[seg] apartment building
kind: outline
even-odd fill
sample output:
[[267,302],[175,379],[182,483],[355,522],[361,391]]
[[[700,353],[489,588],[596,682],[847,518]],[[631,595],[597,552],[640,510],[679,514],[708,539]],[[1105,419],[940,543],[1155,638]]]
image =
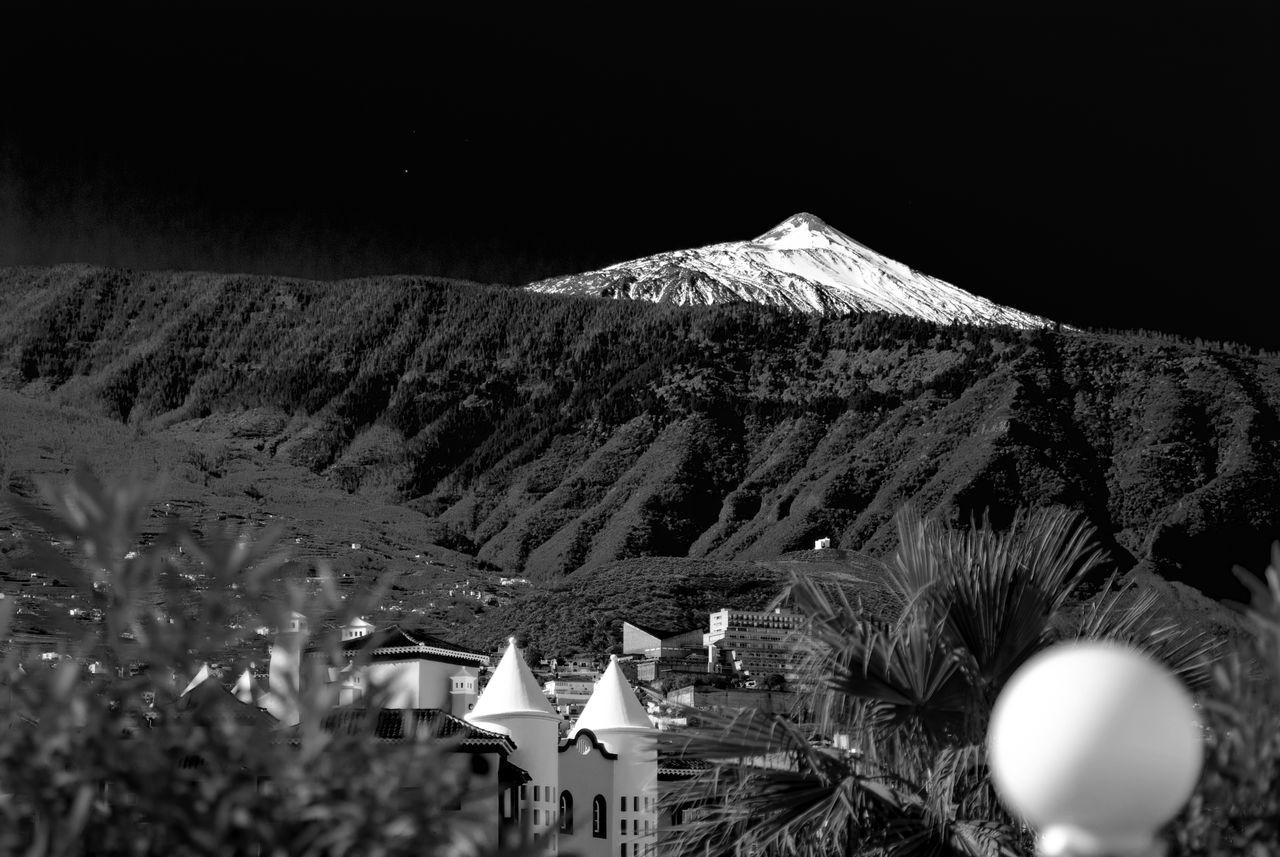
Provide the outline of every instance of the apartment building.
[[801,623],[801,617],[778,609],[762,612],[730,610],[726,608],[710,614],[708,632],[703,635],[703,643],[706,648],[709,671],[740,675],[751,680],[758,680],[772,674],[780,675],[789,681],[798,678],[799,655],[788,642]]

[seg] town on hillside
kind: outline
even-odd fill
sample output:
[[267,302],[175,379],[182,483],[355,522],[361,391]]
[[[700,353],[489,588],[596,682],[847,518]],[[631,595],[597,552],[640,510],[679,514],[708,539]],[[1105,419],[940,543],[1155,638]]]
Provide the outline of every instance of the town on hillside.
[[[324,718],[324,728],[349,732],[372,729],[381,741],[407,741],[426,735],[472,757],[473,782],[466,810],[485,821],[488,840],[499,843],[504,826],[522,826],[542,838],[549,854],[564,850],[585,855],[636,857],[658,853],[659,833],[682,825],[697,809],[658,799],[671,785],[696,774],[697,763],[658,749],[656,733],[696,726],[699,712],[747,708],[789,712],[801,666],[788,638],[798,629],[800,617],[784,610],[748,611],[726,609],[710,613],[705,627],[680,630],[623,622],[621,654],[586,652],[529,662],[513,636],[500,652],[478,652],[422,630],[395,624],[380,627],[357,617],[336,630],[346,668],[322,667],[335,706]],[[300,701],[308,684],[331,653],[313,639],[307,617],[294,611],[283,628],[265,628],[264,671],[256,664],[235,677],[215,663],[205,664],[178,692],[179,703],[168,713],[154,702],[143,718],[226,716],[266,729],[299,729],[305,707]],[[8,642],[32,655],[50,641],[26,634]],[[51,650],[39,652],[40,660],[56,666],[60,655]],[[83,664],[90,677],[101,677],[101,662]]]

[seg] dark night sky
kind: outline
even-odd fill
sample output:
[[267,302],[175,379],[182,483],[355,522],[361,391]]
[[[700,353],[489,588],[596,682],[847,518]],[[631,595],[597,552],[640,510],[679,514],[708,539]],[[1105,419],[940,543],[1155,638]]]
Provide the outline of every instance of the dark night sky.
[[788,9],[788,4],[728,4],[694,14],[588,11],[558,17],[365,13],[297,6],[265,15],[251,5],[223,4],[207,14],[124,2],[107,13],[38,4],[0,14],[5,102],[0,118],[0,265],[84,261],[133,267],[268,272],[326,278],[397,272],[519,283],[674,248],[751,237],[804,209],[883,253],[990,298],[1071,323],[1146,328],[1280,347],[1280,320],[1260,311],[1259,300],[1278,287],[1270,260],[1276,233],[1276,19],[1268,4],[1170,4],[1146,17],[956,15],[922,3],[894,16]]

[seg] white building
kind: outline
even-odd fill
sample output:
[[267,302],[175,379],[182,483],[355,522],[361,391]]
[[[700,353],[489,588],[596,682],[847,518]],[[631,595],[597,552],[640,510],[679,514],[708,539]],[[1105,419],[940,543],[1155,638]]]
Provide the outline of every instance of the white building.
[[[422,632],[405,630],[395,625],[385,631],[349,637],[340,644],[353,661],[359,653],[366,653],[358,669],[346,669],[329,678],[341,682],[339,704],[373,703],[382,708],[403,709],[439,709],[458,717],[467,715],[476,703],[480,670],[488,665],[489,657]],[[367,698],[371,688],[378,688],[379,699]]]
[[623,653],[634,655],[653,660],[678,660],[695,651],[700,652],[703,642],[703,634],[699,629],[694,629],[678,632],[651,628],[628,621],[624,621],[622,626],[623,634]]
[[543,690],[545,695],[563,712],[566,706],[580,706],[585,705],[594,690],[597,680],[595,676],[559,676],[544,683]]
[[263,700],[263,707],[278,720],[287,725],[296,725],[299,721],[298,699],[300,690],[302,653],[307,641],[309,631],[307,619],[303,614],[294,611],[289,616],[284,627],[276,632],[270,648],[269,671],[269,692]]
[[559,838],[564,848],[584,857],[637,857],[654,854],[658,828],[657,785],[658,769],[655,727],[621,670],[614,655],[560,751],[560,778],[561,782]]
[[[363,655],[359,668],[329,669],[328,681],[339,684],[336,702],[341,705],[376,704],[379,708],[440,710],[460,718],[468,713],[477,700],[479,671],[489,663],[489,657],[421,632],[410,632],[396,626],[370,634],[371,625],[359,618],[342,629],[340,646],[350,661],[355,662],[358,655]],[[295,613],[287,627],[277,634],[271,648],[268,689],[260,704],[285,725],[296,725],[299,721],[297,698],[303,679],[302,667],[308,658],[324,655],[307,644],[306,618]],[[236,690],[239,697],[253,698],[254,692],[247,686]],[[379,696],[375,699],[368,697],[370,688],[378,688]]]
[[513,636],[492,676],[466,719],[482,728],[510,736],[516,747],[510,761],[528,772],[531,781],[520,787],[519,793],[503,794],[500,815],[506,821],[525,820],[534,834],[546,837],[549,852],[555,852],[559,779],[557,756],[562,718],[550,704],[520,653]]
[[[352,666],[330,672],[329,681],[340,685],[332,726],[342,728],[368,720],[346,715],[359,713],[361,704],[376,704],[382,709],[410,709],[422,723],[458,722],[458,728],[473,727],[474,752],[496,752],[494,770],[502,768],[501,789],[492,790],[494,824],[524,825],[541,838],[549,855],[563,847],[582,857],[653,857],[658,827],[656,728],[623,674],[616,655],[591,689],[581,714],[566,738],[561,735],[566,721],[552,706],[511,637],[484,690],[476,694],[480,671],[490,658],[427,634],[394,626],[381,631],[353,625],[344,630],[340,646],[352,656]],[[296,622],[280,633],[272,652],[271,686],[264,693],[246,673],[228,695],[249,703],[275,699],[277,708],[297,717],[297,704],[289,704],[299,684],[299,666],[311,652],[302,646],[306,625]]]
[[510,761],[528,771],[531,782],[503,796],[500,815],[511,824],[523,819],[545,840],[548,853],[555,853],[562,847],[584,857],[629,857],[652,854],[657,832],[657,749],[653,741],[656,731],[614,657],[591,694],[567,741],[558,733],[562,720],[541,692],[513,637],[468,721],[487,729],[511,736],[516,746]]
[[[500,795],[519,790],[530,775],[514,762],[516,747],[511,735],[469,723],[454,712],[466,713],[476,698],[473,679],[468,692],[459,692],[458,671],[471,675],[478,671],[477,659],[487,662],[487,658],[422,634],[415,636],[395,626],[383,633],[365,634],[363,639],[350,637],[343,643],[344,650],[368,644],[373,662],[339,674],[344,694],[349,686],[368,686],[369,669],[386,668],[391,678],[390,699],[397,704],[372,710],[359,704],[369,698],[354,697],[323,718],[326,730],[351,734],[372,732],[380,742],[410,742],[428,736],[449,741],[453,752],[482,757],[485,761],[471,760],[469,797],[456,809],[481,823],[481,842],[488,851],[496,851],[500,842],[501,814]],[[248,669],[229,691],[211,679],[207,665],[186,686],[177,709],[179,716],[232,716],[238,719],[258,715],[264,728],[279,728],[281,722],[272,716],[270,702],[285,701],[296,680],[286,675],[284,688],[261,689]]]
[[802,620],[800,616],[776,610],[769,612],[743,611],[723,609],[709,616],[709,630],[702,639],[707,649],[709,670],[733,673],[754,679],[762,679],[772,674],[778,674],[791,681],[798,677],[795,647],[788,644],[788,639],[799,627]]
[[341,629],[341,639],[344,643],[349,640],[356,639],[367,636],[375,630],[375,626],[360,617],[356,617]]

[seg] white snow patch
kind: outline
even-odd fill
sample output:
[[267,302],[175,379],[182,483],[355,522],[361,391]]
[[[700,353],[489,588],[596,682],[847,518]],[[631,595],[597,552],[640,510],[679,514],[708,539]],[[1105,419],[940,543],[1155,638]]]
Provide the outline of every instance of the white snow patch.
[[547,293],[595,296],[610,294],[615,297],[663,302],[706,305],[735,301],[750,301],[808,313],[843,313],[853,311],[885,311],[945,323],[1005,324],[1025,328],[1046,327],[1051,321],[995,303],[881,255],[808,214],[797,214],[752,241],[723,243],[689,250],[678,250],[611,265],[597,271],[546,280],[527,286],[530,290]]

